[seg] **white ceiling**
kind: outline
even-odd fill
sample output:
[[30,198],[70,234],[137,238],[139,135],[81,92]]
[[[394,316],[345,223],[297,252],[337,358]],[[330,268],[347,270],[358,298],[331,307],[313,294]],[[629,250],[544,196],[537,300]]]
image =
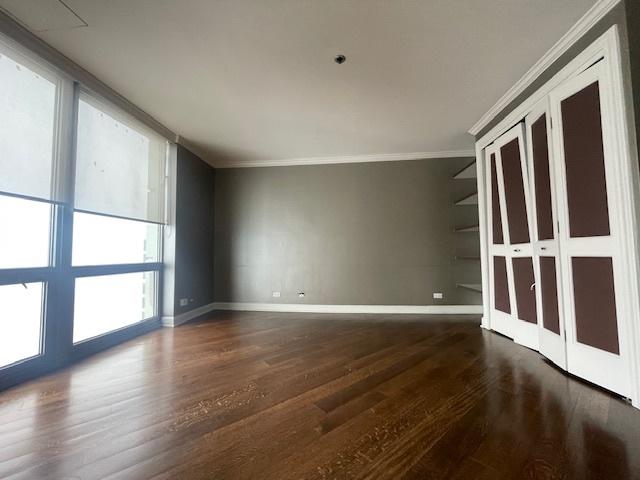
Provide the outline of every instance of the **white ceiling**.
[[[0,0],[0,4],[45,40],[207,154],[208,160],[216,164],[320,157],[470,150],[474,141],[466,131],[594,4],[595,0],[135,0],[65,0],[61,10],[59,0]],[[348,62],[339,66],[332,61],[336,54],[345,54]]]

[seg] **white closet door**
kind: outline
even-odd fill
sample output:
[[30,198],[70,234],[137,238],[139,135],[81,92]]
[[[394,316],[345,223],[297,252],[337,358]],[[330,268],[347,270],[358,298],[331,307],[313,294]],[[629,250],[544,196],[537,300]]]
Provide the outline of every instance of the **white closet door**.
[[[492,270],[494,310],[497,316],[492,318],[492,328],[513,338],[515,342],[537,350],[539,342],[539,336],[537,326],[537,310],[535,293],[536,275],[533,260],[533,248],[531,240],[531,215],[529,188],[524,136],[524,125],[522,122],[498,138],[489,152],[490,156],[488,177],[495,177],[500,207],[503,244],[499,246],[492,242],[493,249],[491,266]],[[506,278],[508,297],[498,290],[504,288],[504,278]],[[491,193],[496,191],[491,184]],[[495,173],[492,169],[495,162]]]
[[489,273],[491,285],[490,290],[490,309],[491,329],[512,338],[515,327],[515,321],[511,313],[515,311],[511,289],[512,282],[511,271],[506,267],[510,262],[509,247],[505,240],[506,220],[502,183],[501,168],[498,176],[498,155],[496,147],[492,145],[485,149],[487,172],[485,176],[487,180],[487,208],[489,223]]
[[620,335],[627,330],[624,322],[628,320],[621,306],[625,304],[621,294],[625,280],[625,259],[621,253],[623,228],[619,217],[620,208],[616,182],[621,160],[609,140],[612,136],[611,104],[607,73],[601,61],[565,83],[551,94],[552,117],[560,228],[560,259],[562,273],[564,314],[566,329],[567,367],[569,372],[623,395],[631,396],[627,341]]
[[528,157],[532,215],[532,227],[531,231],[533,239],[534,264],[537,271],[536,298],[539,340],[539,352],[564,369],[566,369],[566,350],[564,330],[564,321],[562,317],[562,291],[559,255],[555,178],[551,145],[551,120],[548,107],[550,99],[544,98],[525,119]]

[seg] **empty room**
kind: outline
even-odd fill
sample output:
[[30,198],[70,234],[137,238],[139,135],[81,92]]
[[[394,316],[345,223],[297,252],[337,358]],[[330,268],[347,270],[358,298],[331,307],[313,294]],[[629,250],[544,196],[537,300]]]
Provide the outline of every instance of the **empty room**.
[[640,0],[0,0],[0,480],[164,480],[495,479],[640,480]]

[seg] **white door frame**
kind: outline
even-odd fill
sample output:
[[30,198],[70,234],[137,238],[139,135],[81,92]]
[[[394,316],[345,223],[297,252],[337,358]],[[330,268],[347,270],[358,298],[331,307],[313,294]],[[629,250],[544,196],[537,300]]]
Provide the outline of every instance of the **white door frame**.
[[[601,59],[605,59],[609,78],[609,93],[607,97],[611,105],[610,123],[611,127],[608,131],[611,146],[620,160],[616,175],[617,187],[616,192],[619,198],[621,207],[617,213],[620,217],[624,230],[621,241],[621,251],[627,260],[623,269],[623,276],[626,281],[620,286],[624,305],[621,313],[634,321],[625,322],[624,330],[619,333],[630,345],[628,360],[631,379],[631,398],[634,406],[640,409],[640,280],[637,275],[640,271],[638,207],[636,203],[640,190],[640,178],[637,162],[633,161],[630,144],[631,132],[628,123],[629,117],[623,92],[622,59],[618,27],[614,25],[578,55],[547,82],[500,121],[476,142],[476,157],[478,172],[486,172],[484,149],[510,127],[521,120],[557,86]],[[482,278],[485,304],[483,322],[484,328],[490,328],[491,323],[490,313],[486,304],[490,285],[488,272],[486,268],[489,259],[487,238],[488,228],[486,212],[480,215],[481,250],[482,264],[485,268]],[[487,193],[484,181],[484,175],[478,175],[478,191],[483,197],[479,206],[487,205]]]

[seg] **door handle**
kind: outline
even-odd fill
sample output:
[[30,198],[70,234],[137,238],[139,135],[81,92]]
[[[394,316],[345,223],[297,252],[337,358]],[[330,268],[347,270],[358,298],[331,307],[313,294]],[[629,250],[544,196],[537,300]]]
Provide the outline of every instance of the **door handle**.
[[541,247],[539,248],[543,251],[547,250],[547,247]]
[[536,284],[535,282],[533,283],[532,283],[530,287],[530,291],[533,291]]
[[522,250],[518,249],[514,249],[514,252],[519,252]]

